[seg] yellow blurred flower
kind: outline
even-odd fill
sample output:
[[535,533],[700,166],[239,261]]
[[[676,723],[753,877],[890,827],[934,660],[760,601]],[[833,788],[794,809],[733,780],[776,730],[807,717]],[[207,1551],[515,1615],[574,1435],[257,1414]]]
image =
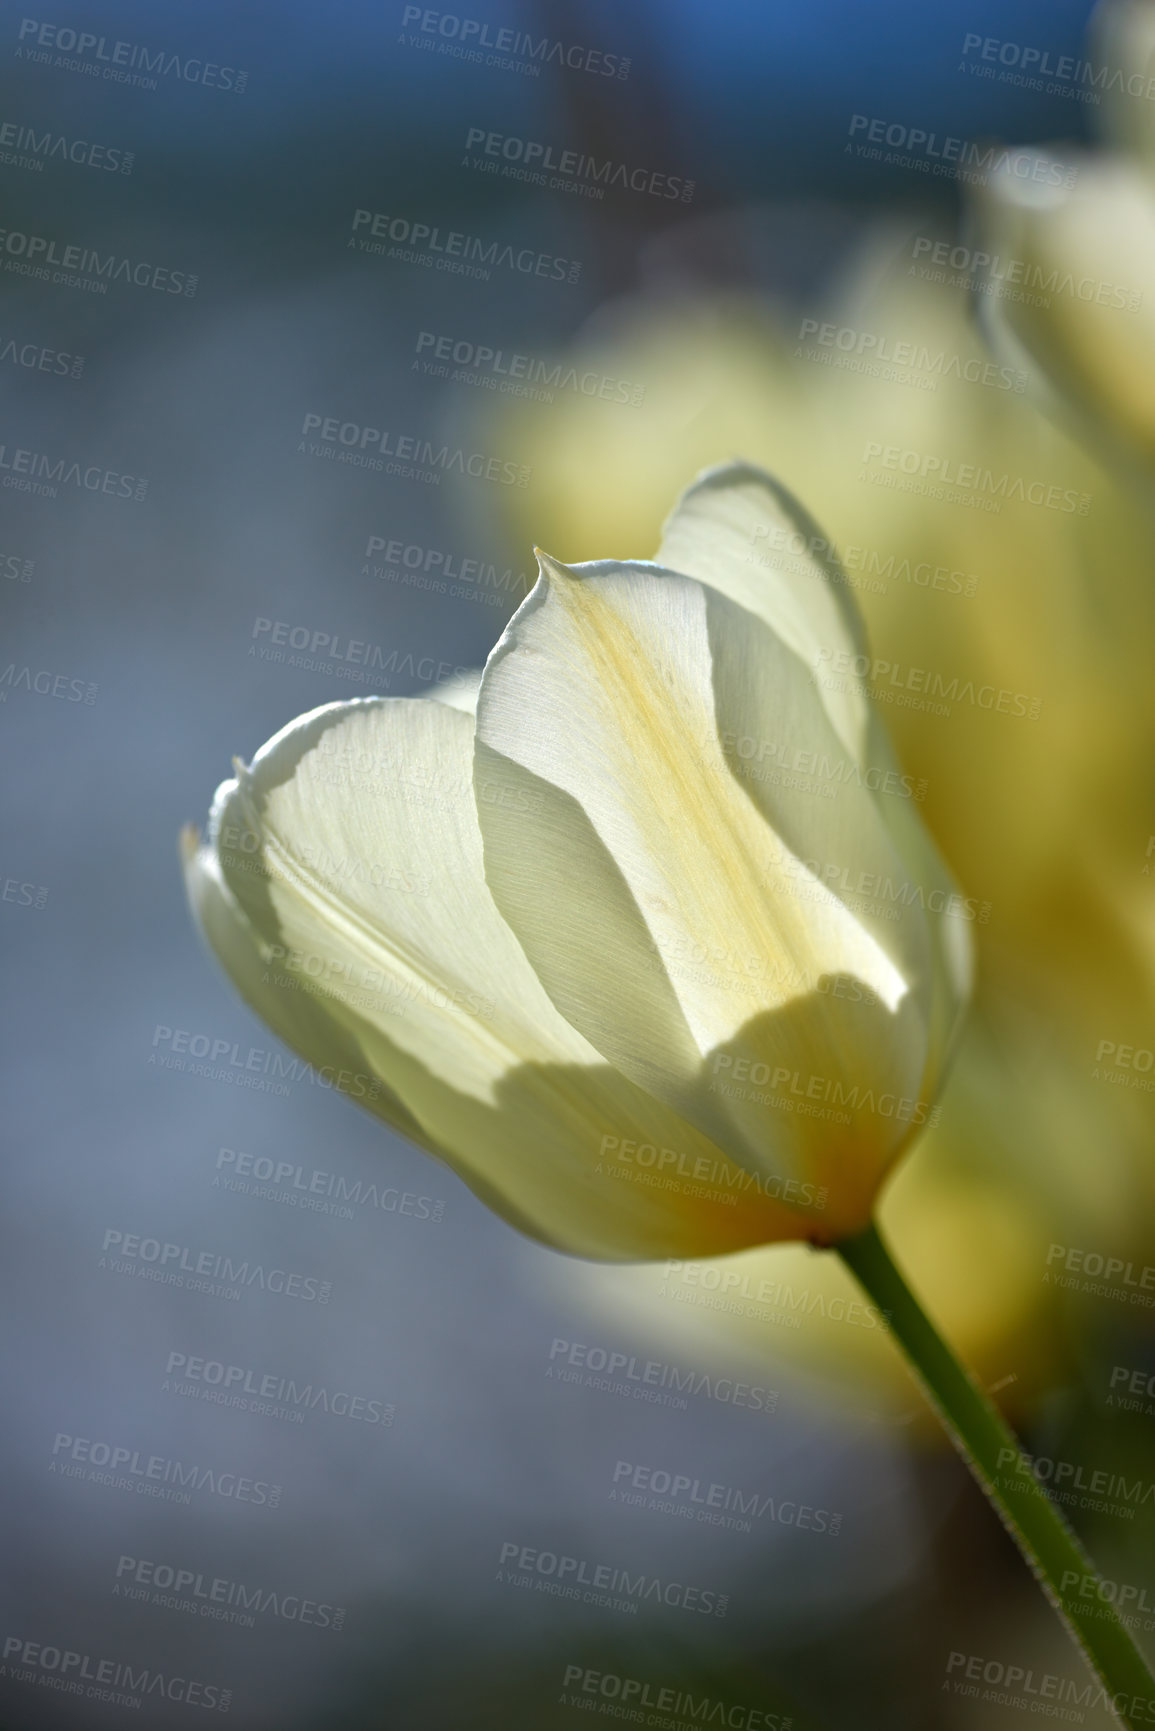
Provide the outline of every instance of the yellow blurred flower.
[[[1051,187],[1001,174],[973,194],[982,246],[993,255],[988,280],[997,290],[986,297],[989,339],[1000,356],[1041,373],[1035,388],[1051,412],[1069,410],[1074,426],[1100,442],[1108,459],[1133,467],[1148,484],[1155,465],[1155,219],[1155,186],[1140,168],[1123,158],[1071,155],[1074,184]],[[1012,273],[1025,287],[1012,293],[1001,277]]]

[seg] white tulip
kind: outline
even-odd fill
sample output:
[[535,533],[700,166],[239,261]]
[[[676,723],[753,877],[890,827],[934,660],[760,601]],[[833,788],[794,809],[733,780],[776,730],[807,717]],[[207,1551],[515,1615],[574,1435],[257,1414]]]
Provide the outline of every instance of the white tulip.
[[473,707],[467,683],[431,697],[365,699],[327,705],[291,723],[217,791],[206,842],[186,844],[189,893],[208,940],[244,996],[282,1037],[400,1132],[447,1161],[486,1202],[518,1227],[563,1250],[609,1260],[704,1255],[787,1238],[832,1244],[865,1229],[884,1175],[930,1113],[969,982],[968,917],[905,790],[860,681],[868,651],[850,592],[802,508],[761,471],[731,464],[701,476],[675,507],[655,564],[601,562],[569,569],[540,554],[541,578],[490,654]]

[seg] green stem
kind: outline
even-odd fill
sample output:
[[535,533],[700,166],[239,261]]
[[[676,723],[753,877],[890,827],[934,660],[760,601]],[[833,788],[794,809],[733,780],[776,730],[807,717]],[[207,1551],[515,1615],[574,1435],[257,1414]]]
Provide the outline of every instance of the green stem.
[[[1104,1687],[1107,1705],[1125,1727],[1150,1726],[1155,1720],[1155,1678],[1112,1605],[1098,1595],[1098,1573],[1064,1518],[1038,1481],[1015,1435],[931,1323],[896,1266],[875,1225],[833,1247],[876,1305],[887,1314],[890,1326],[950,1436],[1030,1566],[1050,1602]],[[1090,1596],[1075,1596],[1091,1577],[1095,1583]]]

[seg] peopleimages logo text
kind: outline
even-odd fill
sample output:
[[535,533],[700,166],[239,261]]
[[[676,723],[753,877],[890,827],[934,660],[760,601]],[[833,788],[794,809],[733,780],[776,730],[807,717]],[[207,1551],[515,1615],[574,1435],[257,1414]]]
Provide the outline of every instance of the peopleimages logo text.
[[[63,59],[66,70],[82,70],[107,80],[156,88],[156,77],[170,77],[182,82],[241,94],[247,85],[248,71],[135,43],[24,17],[18,29],[18,40],[28,46],[15,50],[18,58],[50,62],[54,50],[58,64]],[[69,56],[75,57],[76,65],[66,63]],[[34,50],[45,50],[43,56]]]
[[[997,389],[1024,392],[1027,380],[1026,372],[979,358],[932,348],[924,342],[896,339],[880,333],[804,318],[799,325],[799,342],[812,339],[824,348],[865,363],[867,371],[873,361],[892,369],[909,368],[913,373],[928,375],[934,383],[940,378],[952,378]],[[808,359],[815,351],[797,348],[795,354]],[[880,370],[870,376],[889,377]]]
[[[444,1215],[444,1200],[383,1184],[316,1169],[311,1170],[298,1163],[244,1152],[221,1146],[215,1161],[218,1174],[213,1185],[285,1202],[314,1212],[337,1212],[344,1218],[354,1218],[351,1205],[439,1223]],[[235,1177],[219,1178],[222,1168]]]
[[[547,1375],[552,1380],[581,1382],[582,1372],[605,1373],[603,1380],[609,1388],[630,1388],[631,1395],[657,1405],[686,1405],[668,1392],[685,1393],[757,1412],[774,1413],[778,1399],[777,1391],[662,1361],[640,1361],[634,1355],[598,1344],[575,1342],[556,1337],[550,1346]],[[629,1381],[612,1383],[618,1377]]]
[[61,352],[48,345],[9,337],[0,337],[0,362],[31,371],[47,372],[51,375],[79,379],[84,371],[85,357]]
[[495,240],[490,241],[455,230],[442,231],[441,226],[359,208],[353,215],[347,247],[487,281],[492,267],[507,268],[518,273],[576,284],[582,274],[581,262]]
[[277,1407],[300,1409],[301,1414],[317,1410],[377,1426],[391,1427],[395,1417],[395,1404],[287,1376],[174,1350],[167,1355],[162,1392],[186,1393],[194,1384],[200,1398],[260,1414]]
[[301,1059],[266,1049],[251,1047],[242,1055],[239,1042],[159,1024],[153,1032],[151,1064],[160,1056],[189,1054],[193,1059],[205,1059],[212,1065],[226,1065],[237,1070],[314,1085],[344,1093],[354,1098],[376,1099],[381,1083],[375,1078],[326,1065],[317,1068]]
[[641,1601],[651,1601],[676,1608],[721,1618],[726,1615],[730,1595],[642,1574],[632,1575],[628,1569],[507,1541],[502,1543],[496,1580],[506,1584],[530,1587],[557,1595],[597,1603],[601,1594],[622,1595],[616,1607],[635,1610]]
[[[54,239],[17,230],[0,229],[0,250],[4,255],[4,269],[43,280],[64,281],[87,278],[96,282],[104,293],[108,282],[122,282],[170,294],[196,295],[198,281],[196,275],[115,253],[102,253],[91,247],[70,243],[59,243]],[[50,277],[49,267],[57,267],[57,275]]]
[[222,1577],[211,1577],[196,1569],[122,1554],[116,1569],[112,1595],[193,1612],[201,1616],[251,1627],[256,1626],[254,1613],[314,1627],[342,1629],[346,1614],[345,1608],[318,1601],[298,1593],[251,1586]]
[[[30,1640],[21,1635],[6,1636],[3,1647],[4,1668],[18,1679],[47,1684],[61,1692],[124,1703],[126,1699],[137,1708],[145,1695],[188,1705],[227,1713],[231,1703],[231,1689],[118,1660],[97,1657],[54,1644]],[[17,1667],[29,1667],[28,1677],[23,1677]]]
[[667,1513],[748,1534],[753,1531],[753,1520],[763,1520],[834,1536],[841,1532],[842,1514],[774,1496],[718,1482],[706,1482],[691,1474],[620,1460],[615,1464],[610,1500],[660,1513]]
[[49,1470],[60,1476],[86,1480],[185,1505],[191,1503],[191,1491],[204,1491],[227,1499],[277,1509],[284,1489],[281,1485],[159,1455],[100,1439],[90,1439],[59,1432],[54,1437]]
[[1013,475],[1006,471],[998,474],[978,463],[959,463],[952,457],[906,449],[871,440],[866,442],[861,461],[865,464],[879,463],[887,470],[926,481],[937,487],[955,487],[961,492],[989,498],[997,509],[1002,501],[1015,500],[1068,513],[1088,514],[1092,502],[1089,494],[1037,479]]
[[924,235],[914,237],[911,250],[912,259],[926,259],[932,264],[973,280],[967,286],[995,288],[1004,283],[1044,295],[1068,294],[1085,302],[1132,312],[1137,311],[1143,299],[1141,290],[1091,277],[1075,277],[1070,271],[1062,272],[1057,266],[1047,270],[1042,265]]
[[962,52],[964,59],[977,54],[980,61],[1014,69],[1029,76],[1025,81],[1033,88],[1042,88],[1042,84],[1033,81],[1050,78],[1061,84],[1090,85],[1098,92],[1106,90],[1152,99],[1155,95],[1155,78],[1136,71],[1132,73],[1068,56],[1054,56],[1050,50],[968,32],[964,37]]
[[696,182],[640,166],[631,166],[608,158],[601,160],[574,149],[556,149],[552,144],[501,133],[477,126],[468,128],[465,143],[467,152],[478,147],[483,158],[498,159],[508,164],[518,164],[545,183],[545,175],[550,174],[601,187],[609,186],[685,203],[692,202]]
[[539,400],[552,401],[554,389],[569,389],[588,397],[640,406],[645,394],[643,385],[587,369],[583,371],[560,362],[422,330],[416,338],[415,353],[418,357],[431,350],[431,359],[412,363],[426,373],[456,381],[482,383],[509,394],[527,394],[528,387],[539,385],[546,389],[531,393]]
[[53,159],[107,172],[132,173],[135,153],[82,138],[74,138],[48,130],[38,131],[34,125],[5,120],[0,122],[0,161],[9,166],[42,170],[45,162]]
[[1032,149],[1022,148],[1015,150],[993,144],[982,146],[964,138],[938,134],[932,131],[861,114],[852,114],[848,129],[848,137],[910,154],[931,163],[952,164],[960,179],[973,180],[999,173],[1009,173],[1016,178],[1052,186],[1073,187],[1077,178],[1077,169]]
[[140,503],[147,495],[149,484],[147,479],[123,474],[118,471],[2,442],[0,446],[0,486],[55,496],[59,486],[71,486],[83,491],[130,499]]
[[[697,1698],[680,1687],[666,1686],[609,1672],[603,1672],[576,1663],[565,1666],[562,1688],[571,1691],[568,1705],[594,1711],[594,1701],[582,1697],[600,1696],[602,1700],[618,1703],[614,1708],[600,1707],[597,1711],[641,1723],[670,1726],[675,1720],[653,1718],[654,1713],[675,1715],[677,1720],[691,1721],[696,1724],[727,1727],[731,1731],[790,1731],[793,1721],[774,1712],[740,1705],[727,1706],[706,1696]],[[643,1720],[639,1708],[650,1709],[650,1718]]]
[[116,1273],[129,1271],[149,1277],[157,1273],[164,1284],[186,1285],[183,1275],[192,1275],[195,1281],[223,1281],[238,1289],[245,1288],[265,1291],[311,1303],[328,1304],[332,1291],[331,1282],[286,1269],[236,1260],[229,1253],[208,1250],[110,1227],[102,1235],[100,1267],[110,1266]]
[[527,70],[538,76],[542,65],[548,64],[624,80],[629,76],[630,58],[545,36],[537,38],[522,30],[494,25],[487,21],[441,12],[413,4],[403,7],[402,28],[415,26],[418,33],[432,39],[421,45],[447,52],[456,52],[456,57],[481,61],[484,57],[478,50],[491,51],[485,63],[502,69]]
[[[307,411],[303,419],[300,436],[302,441],[315,437],[318,447],[308,446],[306,454],[331,454],[346,462],[353,460],[356,466],[382,468],[386,460],[418,466],[434,472],[455,473],[508,486],[527,487],[531,473],[529,466],[478,451],[470,451],[392,429]],[[297,449],[306,453],[303,442]]]

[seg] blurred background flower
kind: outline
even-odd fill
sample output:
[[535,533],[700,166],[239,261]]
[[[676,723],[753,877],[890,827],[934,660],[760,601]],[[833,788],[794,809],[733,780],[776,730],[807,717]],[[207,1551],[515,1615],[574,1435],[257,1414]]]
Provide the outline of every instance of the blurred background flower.
[[1017,259],[1027,292],[1008,297],[997,293],[987,297],[985,322],[993,347],[1033,369],[1033,388],[1042,403],[1102,447],[1104,456],[1150,501],[1155,454],[1155,413],[1150,385],[1155,372],[1155,307],[1150,286],[1155,276],[1155,132],[1149,112],[1155,93],[1155,10],[1147,0],[1106,0],[1094,16],[1090,49],[1103,73],[1102,121],[1105,149],[1091,156],[1074,151],[1063,164],[1038,157],[1030,179],[1002,171],[974,193],[979,243],[997,257]]

